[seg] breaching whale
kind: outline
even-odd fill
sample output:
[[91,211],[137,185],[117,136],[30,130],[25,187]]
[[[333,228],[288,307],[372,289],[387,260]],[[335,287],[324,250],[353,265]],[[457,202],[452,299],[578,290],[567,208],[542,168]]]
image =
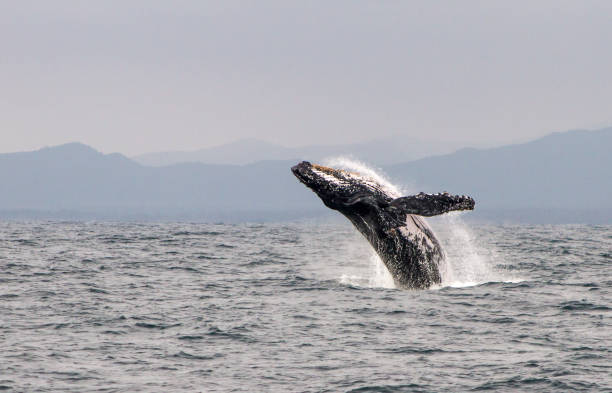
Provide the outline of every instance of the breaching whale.
[[361,234],[368,240],[391,274],[397,287],[408,289],[422,289],[441,282],[439,263],[444,257],[444,253],[433,232],[424,220],[423,216],[433,216],[456,210],[473,210],[475,203],[471,197],[451,195],[447,193],[435,194],[420,193],[412,196],[397,197],[373,179],[359,174],[309,163],[305,161],[290,168],[295,176],[318,195],[326,206],[341,213],[348,218]]

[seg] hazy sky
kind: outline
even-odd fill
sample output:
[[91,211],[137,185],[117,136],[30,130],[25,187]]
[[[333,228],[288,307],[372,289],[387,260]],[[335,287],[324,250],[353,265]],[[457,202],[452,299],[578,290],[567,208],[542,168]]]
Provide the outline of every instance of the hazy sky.
[[432,140],[462,140],[467,145],[491,145],[531,139],[554,131],[612,125],[612,1],[355,1],[125,1],[0,1],[0,152],[26,150],[78,140],[105,152],[118,151],[129,155],[152,151],[201,148],[252,136],[289,146],[360,141],[396,134]]

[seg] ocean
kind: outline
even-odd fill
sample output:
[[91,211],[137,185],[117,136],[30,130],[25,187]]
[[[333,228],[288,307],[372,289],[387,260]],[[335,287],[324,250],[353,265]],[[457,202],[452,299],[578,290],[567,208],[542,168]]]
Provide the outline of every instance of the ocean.
[[398,290],[367,242],[345,219],[284,223],[240,224],[0,221],[0,390],[23,392],[329,392],[589,391],[596,392],[612,391],[612,226],[560,225],[486,225],[466,222],[460,213],[428,220],[446,250],[442,285],[428,290]]

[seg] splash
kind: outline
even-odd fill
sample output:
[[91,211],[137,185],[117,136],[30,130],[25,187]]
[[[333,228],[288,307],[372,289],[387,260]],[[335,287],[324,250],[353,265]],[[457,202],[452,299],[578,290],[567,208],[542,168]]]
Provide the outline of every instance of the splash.
[[443,280],[439,287],[463,287],[474,286],[489,282],[518,282],[523,280],[521,278],[509,276],[509,272],[494,268],[494,261],[499,260],[499,256],[494,248],[480,243],[470,228],[461,218],[464,212],[451,212],[437,218],[440,228],[436,228],[446,255],[440,266],[440,272]]
[[368,272],[364,271],[364,275],[353,275],[343,274],[340,278],[340,283],[346,285],[350,285],[371,288],[383,288],[392,289],[396,288],[393,278],[378,255],[373,249],[370,253]]
[[[498,260],[495,250],[489,246],[481,245],[474,234],[468,226],[461,218],[462,212],[452,212],[440,216],[436,219],[440,225],[435,227],[440,233],[439,239],[446,254],[446,258],[441,262],[440,271],[442,278],[442,283],[436,288],[449,287],[465,287],[478,285],[488,282],[518,282],[523,280],[515,277],[509,277],[507,272],[495,269],[493,261]],[[375,169],[360,161],[345,157],[335,157],[324,161],[326,165],[336,168],[356,172],[379,183],[386,192],[393,197],[398,197],[412,193],[405,187],[395,185],[384,176],[379,169]],[[376,252],[372,249],[370,257],[370,273],[367,279],[361,275],[342,275],[340,282],[345,284],[369,287],[395,288],[393,278]]]
[[394,281],[392,276],[376,252],[372,249],[370,257],[370,261],[372,272],[368,283],[370,287],[396,288]]

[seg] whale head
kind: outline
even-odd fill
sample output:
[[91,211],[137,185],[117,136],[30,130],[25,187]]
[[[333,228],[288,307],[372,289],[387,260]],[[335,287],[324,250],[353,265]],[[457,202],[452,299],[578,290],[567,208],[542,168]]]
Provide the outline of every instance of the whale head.
[[304,161],[290,168],[294,175],[304,184],[316,193],[321,199],[326,206],[335,210],[343,211],[350,208],[351,210],[360,205],[374,204],[381,207],[386,206],[395,198],[390,193],[383,189],[379,183],[360,174],[314,164]]

